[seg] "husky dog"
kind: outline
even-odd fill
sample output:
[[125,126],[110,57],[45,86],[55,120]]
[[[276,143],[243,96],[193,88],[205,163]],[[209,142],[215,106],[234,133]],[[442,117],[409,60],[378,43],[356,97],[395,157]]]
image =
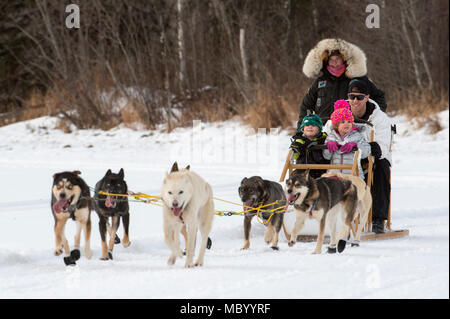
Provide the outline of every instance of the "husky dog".
[[336,215],[341,209],[345,217],[346,224],[351,228],[351,222],[355,219],[357,201],[358,201],[356,188],[350,181],[331,178],[321,177],[317,179],[313,179],[309,174],[309,169],[303,173],[295,172],[287,179],[286,184],[287,200],[290,205],[294,205],[296,212],[296,222],[293,229],[289,243],[290,248],[294,245],[298,234],[302,229],[307,218],[315,218],[319,223],[319,229],[317,243],[313,254],[321,254],[325,227],[328,216],[330,216],[330,246],[327,252],[332,253],[336,252]]
[[[55,222],[54,229],[56,245],[54,253],[57,257],[64,251],[65,254],[64,261],[66,265],[75,265],[80,256],[80,240],[81,230],[83,229],[85,237],[84,256],[89,259],[93,256],[90,246],[91,222],[90,215],[91,209],[90,192],[89,188],[82,178],[78,176],[81,171],[65,172],[57,173],[53,175],[53,180],[51,206],[52,212]],[[66,221],[71,217],[76,223],[77,228],[74,240],[74,250],[70,251],[68,243],[64,233]]]
[[180,247],[179,233],[183,231],[184,226],[187,226],[186,257],[185,267],[190,267],[194,266],[193,260],[195,251],[197,230],[201,232],[202,241],[198,257],[195,263],[195,266],[203,266],[205,250],[210,240],[208,237],[212,227],[213,218],[215,214],[212,189],[210,185],[203,180],[199,175],[189,170],[189,166],[184,169],[179,170],[176,161],[172,167],[170,174],[166,174],[162,187],[161,194],[163,202],[163,222],[165,241],[171,251],[171,255],[168,260],[168,265],[173,265],[178,257],[182,257],[183,253]]
[[[124,196],[105,195],[100,193],[102,192],[110,194],[119,194],[126,195],[128,190],[127,185],[124,179],[124,171],[122,167],[118,174],[112,173],[109,168],[104,177],[95,185],[95,209],[99,217],[99,228],[101,237],[102,253],[101,260],[113,259],[112,253],[115,243],[120,243],[120,240],[116,233],[120,223],[120,217],[123,220],[124,234],[122,241],[122,245],[127,248],[130,244],[129,237],[129,221],[130,219],[128,197]],[[106,244],[106,234],[107,230],[110,236],[109,245]],[[108,218],[112,217],[112,228],[109,224]]]
[[[351,243],[351,247],[359,246],[360,239],[361,233],[367,222],[368,217],[369,213],[372,203],[372,199],[370,187],[366,185],[365,181],[360,177],[352,175],[343,174],[339,173],[326,173],[322,175],[322,177],[343,179],[351,181],[356,188],[357,192],[357,197],[358,201],[354,218],[359,217],[359,221],[357,230],[354,239]],[[341,253],[345,248],[346,242],[345,238],[347,238],[349,234],[350,230],[347,223],[344,224],[336,237],[339,239],[337,250]]]
[[[243,203],[245,211],[250,211],[245,213],[244,222],[244,245],[242,249],[248,249],[250,246],[250,241],[251,219],[257,214],[257,210],[250,210],[253,208],[263,206],[262,210],[273,210],[286,205],[286,198],[281,185],[275,182],[264,180],[258,176],[255,176],[243,179],[239,188],[239,195]],[[270,221],[266,225],[267,227],[264,239],[267,244],[272,243],[271,249],[278,250],[278,237],[282,224],[283,226],[284,209],[280,209],[270,217],[272,213],[266,212],[259,213],[265,222],[270,218]],[[279,202],[273,205],[265,206],[265,205],[276,202],[277,200]]]

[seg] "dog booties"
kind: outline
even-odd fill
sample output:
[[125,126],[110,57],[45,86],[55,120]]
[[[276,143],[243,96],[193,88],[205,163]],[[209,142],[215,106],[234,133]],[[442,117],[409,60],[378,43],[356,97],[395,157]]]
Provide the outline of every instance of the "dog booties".
[[80,251],[79,249],[75,249],[73,250],[72,250],[69,256],[63,258],[64,262],[66,266],[72,266],[76,265],[76,262],[80,257],[81,256]]

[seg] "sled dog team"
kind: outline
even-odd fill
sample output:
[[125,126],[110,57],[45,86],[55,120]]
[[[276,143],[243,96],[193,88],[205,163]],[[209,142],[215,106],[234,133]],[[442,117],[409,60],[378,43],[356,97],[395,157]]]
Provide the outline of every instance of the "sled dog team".
[[[338,173],[327,173],[316,179],[311,176],[308,170],[304,172],[295,171],[286,181],[285,192],[279,183],[265,180],[258,176],[243,179],[238,190],[244,209],[244,244],[242,249],[248,249],[250,245],[251,220],[258,213],[256,208],[263,207],[257,216],[263,219],[266,226],[264,241],[277,251],[279,233],[282,226],[290,248],[296,243],[297,235],[302,229],[306,220],[312,218],[318,221],[319,227],[317,244],[313,254],[321,254],[326,221],[330,230],[330,242],[328,253],[342,252],[345,248],[353,224],[359,216],[359,225],[351,243],[358,246],[362,229],[366,223],[372,200],[370,189],[360,177]],[[95,196],[91,198],[89,187],[80,176],[79,171],[57,173],[53,175],[51,207],[55,222],[54,229],[56,247],[54,253],[57,257],[64,252],[64,261],[66,265],[75,265],[80,256],[80,236],[83,229],[85,239],[84,256],[89,259],[93,256],[90,246],[91,223],[90,214],[92,207],[99,216],[99,228],[101,239],[101,260],[113,259],[114,245],[121,243],[125,247],[130,246],[129,231],[130,214],[127,195],[128,191],[122,168],[117,174],[107,171],[105,175],[95,186]],[[172,266],[177,259],[186,255],[185,267],[203,266],[205,250],[211,246],[210,233],[215,213],[212,187],[188,167],[180,169],[175,162],[169,173],[166,172],[161,191],[161,197],[163,204],[163,221],[164,239],[171,253],[167,263]],[[286,230],[283,223],[284,213],[289,206],[293,206],[296,213],[296,223],[290,235]],[[76,222],[76,231],[73,250],[69,250],[69,245],[64,232],[66,221],[71,218]],[[201,244],[197,259],[193,262],[198,230],[201,236]],[[121,218],[123,223],[124,233],[122,240],[116,234]],[[185,253],[180,244],[179,233],[185,237]],[[336,229],[338,217],[344,222],[340,230]],[[107,242],[107,232],[110,238]]]

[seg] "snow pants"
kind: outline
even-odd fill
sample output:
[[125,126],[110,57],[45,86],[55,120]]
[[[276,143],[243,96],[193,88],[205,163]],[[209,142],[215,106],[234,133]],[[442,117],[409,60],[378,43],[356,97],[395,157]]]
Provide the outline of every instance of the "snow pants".
[[[386,159],[383,159],[374,161],[373,178],[373,182],[371,190],[372,198],[372,220],[387,220],[390,201],[391,186],[390,183],[390,162]],[[367,181],[367,174],[366,179]]]

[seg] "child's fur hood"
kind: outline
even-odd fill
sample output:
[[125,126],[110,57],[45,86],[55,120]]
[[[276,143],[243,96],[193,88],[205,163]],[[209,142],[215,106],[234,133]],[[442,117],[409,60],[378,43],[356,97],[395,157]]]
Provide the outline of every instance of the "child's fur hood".
[[305,60],[303,67],[303,73],[310,78],[315,78],[319,75],[323,65],[323,61],[328,59],[329,53],[334,50],[339,50],[344,57],[347,64],[346,72],[345,73],[347,77],[351,79],[357,77],[365,76],[367,74],[366,57],[364,52],[359,47],[344,40],[331,38],[319,41],[314,48],[310,50]]

